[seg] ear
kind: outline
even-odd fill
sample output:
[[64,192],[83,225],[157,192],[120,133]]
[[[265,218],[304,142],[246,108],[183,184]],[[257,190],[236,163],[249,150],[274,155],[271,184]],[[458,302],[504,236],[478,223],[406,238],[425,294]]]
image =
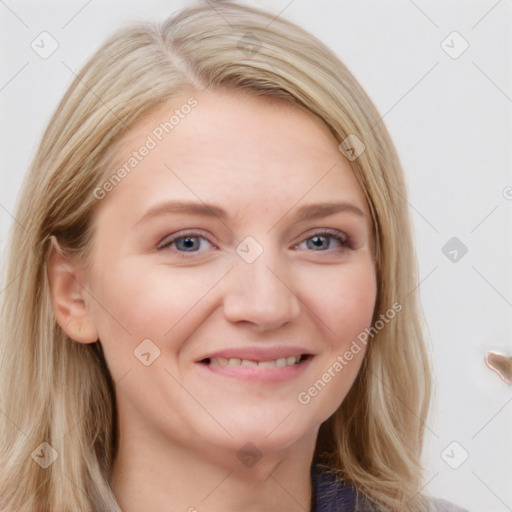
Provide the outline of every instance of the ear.
[[56,239],[52,236],[52,246],[48,266],[48,274],[53,306],[57,322],[66,334],[72,339],[80,343],[95,343],[98,339],[98,334],[87,307],[87,293],[83,285],[79,265],[63,252]]

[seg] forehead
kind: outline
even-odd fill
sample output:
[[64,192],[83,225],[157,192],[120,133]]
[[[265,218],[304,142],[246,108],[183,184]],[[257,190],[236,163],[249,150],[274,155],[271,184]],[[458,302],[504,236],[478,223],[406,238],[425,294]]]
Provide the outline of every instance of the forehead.
[[283,100],[234,92],[193,92],[183,94],[168,104],[155,109],[130,131],[117,150],[114,163],[107,172],[107,179],[124,167],[123,176],[101,206],[120,201],[129,201],[133,208],[143,210],[153,202],[167,199],[200,200],[208,202],[222,202],[231,207],[252,214],[250,206],[256,204],[270,209],[289,208],[303,199],[332,201],[349,199],[355,199],[364,204],[363,197],[349,164],[338,149],[338,145],[328,128],[318,117]]

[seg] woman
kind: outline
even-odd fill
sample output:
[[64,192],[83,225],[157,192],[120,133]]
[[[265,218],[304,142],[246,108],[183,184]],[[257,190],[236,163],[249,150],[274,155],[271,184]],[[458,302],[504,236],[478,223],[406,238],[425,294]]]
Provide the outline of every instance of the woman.
[[327,48],[297,26],[258,10],[225,2],[186,10],[159,26],[135,26],[119,32],[93,56],[70,87],[49,124],[24,187],[11,244],[8,281],[17,280],[5,293],[2,324],[2,446],[0,509],[40,511],[233,510],[275,511],[400,510],[448,510],[449,505],[423,497],[420,457],[430,392],[430,371],[415,288],[417,282],[402,173],[394,148],[375,108],[351,74]]

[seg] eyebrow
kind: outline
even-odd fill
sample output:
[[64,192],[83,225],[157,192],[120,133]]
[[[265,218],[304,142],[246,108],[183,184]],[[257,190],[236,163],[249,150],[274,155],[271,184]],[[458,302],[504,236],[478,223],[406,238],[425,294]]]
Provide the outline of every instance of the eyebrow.
[[228,215],[225,210],[218,206],[201,202],[171,200],[157,204],[149,209],[136,224],[137,225],[156,217],[166,214],[193,214],[208,217],[216,217],[222,220],[227,219]]
[[[156,205],[150,208],[136,224],[139,224],[155,217],[166,214],[193,214],[206,217],[216,217],[223,221],[228,219],[229,215],[224,209],[219,206],[202,202],[195,202],[171,200]],[[305,205],[298,207],[292,217],[293,221],[298,222],[326,217],[338,213],[345,212],[355,214],[360,217],[364,217],[365,213],[362,209],[353,204],[345,202],[327,202],[325,203],[316,203]],[[287,216],[290,212],[284,215]]]
[[327,217],[327,216],[342,212],[346,212],[356,214],[357,216],[364,217],[365,215],[364,211],[357,206],[350,203],[343,202],[339,203],[331,202],[326,203],[319,203],[304,205],[298,208],[292,218],[296,221],[301,221],[319,218]]

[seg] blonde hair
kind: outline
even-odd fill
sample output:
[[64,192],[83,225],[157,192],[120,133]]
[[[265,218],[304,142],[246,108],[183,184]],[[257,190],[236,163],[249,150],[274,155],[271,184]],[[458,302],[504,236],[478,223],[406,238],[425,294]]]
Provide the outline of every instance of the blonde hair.
[[[375,107],[350,72],[328,48],[298,26],[257,9],[219,1],[214,10],[208,6],[191,7],[159,25],[138,24],[119,31],[97,51],[74,80],[51,119],[23,187],[12,235],[2,312],[1,361],[0,510],[75,511],[119,511],[109,480],[116,447],[115,387],[104,361],[100,343],[86,345],[74,342],[58,327],[52,307],[47,271],[52,236],[66,250],[85,255],[92,235],[91,220],[98,202],[93,191],[103,183],[123,136],[157,107],[193,89],[243,90],[250,94],[282,98],[312,112],[324,121],[339,144],[352,134],[365,144],[365,150],[350,162],[371,213],[376,243],[377,300],[374,315],[375,322],[396,302],[402,311],[370,340],[362,369],[341,407],[320,429],[315,457],[352,483],[384,510],[422,511],[420,455],[430,396],[430,367],[421,326],[421,315],[416,293],[417,275],[403,175],[394,147]],[[30,456],[45,441],[59,454],[56,462],[43,470]]]

